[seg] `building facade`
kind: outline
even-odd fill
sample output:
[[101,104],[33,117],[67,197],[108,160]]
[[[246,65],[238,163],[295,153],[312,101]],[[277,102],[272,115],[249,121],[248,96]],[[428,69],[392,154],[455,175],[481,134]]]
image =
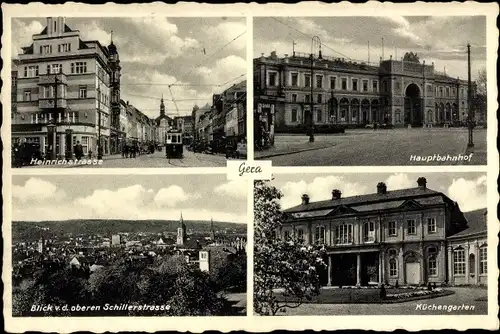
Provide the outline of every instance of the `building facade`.
[[[484,219],[476,220],[473,216],[467,217],[460,209],[458,204],[442,193],[429,189],[425,178],[418,178],[417,188],[389,191],[383,182],[377,184],[377,193],[343,198],[339,189],[333,189],[331,201],[310,202],[307,194],[302,195],[302,205],[285,210],[287,219],[278,232],[281,238],[287,239],[293,237],[303,240],[307,244],[323,245],[327,254],[325,260],[328,268],[320,275],[323,284],[337,286],[395,285],[452,284],[486,284],[486,223]],[[476,276],[471,277],[466,261],[473,253],[473,260],[468,260]]]
[[261,124],[272,137],[275,131],[285,131],[289,127],[313,124],[318,125],[340,124],[344,126],[361,126],[371,123],[390,124],[396,127],[442,126],[466,121],[468,114],[468,89],[467,82],[436,71],[433,64],[420,63],[394,59],[380,60],[378,66],[321,56],[312,59],[309,55],[295,53],[291,58],[287,55],[281,58],[273,51],[269,57],[262,56],[254,60],[254,113],[256,122]]
[[110,133],[110,154],[116,154],[121,153],[124,144],[126,133],[122,131],[122,127],[120,123],[121,119],[121,112],[120,83],[121,69],[118,51],[112,40],[108,47],[109,55],[108,63],[110,68],[111,74],[110,80],[111,108]]
[[160,116],[156,118],[155,122],[156,130],[156,138],[158,138],[160,146],[161,145],[165,145],[165,136],[168,131],[173,127],[173,120],[168,115],[167,117],[164,101],[162,96],[160,104]]
[[[111,70],[109,64],[110,53],[107,47],[102,46],[98,41],[82,41],[79,31],[71,29],[62,17],[48,17],[46,26],[40,34],[33,35],[32,45],[23,48],[23,53],[18,55],[18,71],[16,92],[17,112],[12,114],[12,142],[24,141],[38,145],[41,152],[50,152],[55,145],[57,157],[65,156],[67,150],[71,151],[77,141],[81,142],[85,154],[91,152],[97,153],[98,138],[100,134],[104,154],[109,154],[110,150],[109,140],[110,136],[110,104]],[[48,139],[48,124],[55,124],[55,140],[50,144]]]

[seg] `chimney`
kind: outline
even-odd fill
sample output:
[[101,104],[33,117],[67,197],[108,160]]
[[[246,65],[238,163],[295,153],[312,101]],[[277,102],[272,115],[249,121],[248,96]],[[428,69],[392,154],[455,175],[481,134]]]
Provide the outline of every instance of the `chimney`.
[[426,184],[427,182],[425,177],[419,177],[417,181],[418,187],[420,189],[426,189]]
[[309,196],[307,194],[303,194],[301,198],[302,200],[302,205],[308,205],[309,203]]
[[385,183],[381,182],[380,181],[377,185],[377,194],[386,194],[387,190],[387,187]]
[[341,191],[337,189],[333,189],[335,190],[332,190],[332,200],[337,200],[341,198]]

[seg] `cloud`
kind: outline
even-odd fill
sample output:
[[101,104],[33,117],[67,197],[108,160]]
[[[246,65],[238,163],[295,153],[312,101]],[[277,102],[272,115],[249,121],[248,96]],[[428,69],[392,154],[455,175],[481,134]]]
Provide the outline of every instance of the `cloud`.
[[244,34],[233,41],[232,40],[241,34],[246,31],[246,24],[243,22],[226,21],[218,24],[214,26],[209,27],[206,31],[207,38],[210,40],[210,44],[203,45],[206,49],[207,53],[211,53],[217,50],[211,50],[210,45],[220,45],[221,47],[229,43],[228,48],[235,50],[246,50],[246,39]]
[[333,189],[339,189],[344,197],[358,195],[366,193],[368,190],[366,186],[360,183],[347,181],[341,176],[328,176],[324,177],[315,177],[312,182],[308,183],[302,180],[297,182],[288,182],[280,189],[283,194],[283,198],[281,200],[281,204],[284,209],[300,204],[302,194],[308,194],[311,201],[318,201],[331,199],[331,193]]
[[448,194],[450,198],[458,203],[462,211],[465,212],[485,208],[487,204],[487,179],[486,174],[474,180],[468,180],[464,178],[454,179],[448,190]]
[[34,34],[38,34],[43,31],[44,25],[38,21],[32,21],[28,23],[21,20],[16,19],[12,19],[12,28],[11,51],[11,55],[17,59],[18,54],[22,53],[21,47],[29,46],[32,42],[32,37]]
[[50,200],[51,201],[58,202],[64,199],[66,196],[65,192],[52,183],[38,178],[29,178],[23,186],[13,185],[12,188],[12,195],[13,199],[18,200],[23,203],[29,202],[33,202],[37,203],[46,201]]
[[158,207],[174,207],[178,204],[186,201],[190,199],[199,197],[200,196],[187,194],[182,187],[175,185],[165,188],[160,189],[154,198],[154,201]]
[[228,80],[232,79],[242,74],[246,73],[246,60],[238,56],[234,55],[231,55],[224,58],[217,60],[215,64],[211,67],[203,66],[197,68],[196,73],[201,76],[203,83],[215,83],[220,85],[224,83]]
[[247,198],[247,183],[244,181],[236,180],[232,180],[228,182],[227,182],[216,187],[214,190],[215,193],[218,194],[225,196],[229,196],[237,198]]
[[411,180],[407,174],[401,173],[397,173],[399,174],[394,174],[388,177],[385,182],[389,191],[403,189],[412,188],[416,186],[416,180]]

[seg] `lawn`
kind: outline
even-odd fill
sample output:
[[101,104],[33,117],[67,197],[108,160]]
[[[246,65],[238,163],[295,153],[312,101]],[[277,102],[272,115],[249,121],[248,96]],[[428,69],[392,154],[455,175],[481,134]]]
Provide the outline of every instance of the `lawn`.
[[[328,288],[326,289],[322,289],[319,295],[314,297],[310,300],[303,301],[304,303],[323,304],[335,304],[364,303],[394,303],[422,299],[428,299],[453,294],[453,292],[448,290],[437,291],[430,295],[420,296],[416,296],[398,299],[380,299],[380,289],[368,289],[346,288]],[[400,294],[418,290],[395,288],[387,288],[386,291],[387,295]],[[281,293],[277,295],[278,300],[285,300]]]

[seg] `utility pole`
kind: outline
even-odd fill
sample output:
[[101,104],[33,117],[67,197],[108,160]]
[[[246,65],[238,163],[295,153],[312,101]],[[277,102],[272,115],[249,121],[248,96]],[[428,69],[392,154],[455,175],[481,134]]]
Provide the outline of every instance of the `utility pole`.
[[58,82],[57,73],[54,76],[54,105],[52,115],[52,119],[50,123],[47,127],[48,131],[47,137],[48,143],[49,148],[50,160],[57,160],[56,142],[57,130],[56,132],[57,127],[56,122],[58,111],[57,112],[58,106],[57,100],[58,90]]
[[469,148],[474,147],[473,136],[473,130],[474,124],[471,111],[472,107],[472,92],[471,73],[471,69],[470,48],[470,43],[467,44],[468,54],[468,107],[468,143],[467,147]]

